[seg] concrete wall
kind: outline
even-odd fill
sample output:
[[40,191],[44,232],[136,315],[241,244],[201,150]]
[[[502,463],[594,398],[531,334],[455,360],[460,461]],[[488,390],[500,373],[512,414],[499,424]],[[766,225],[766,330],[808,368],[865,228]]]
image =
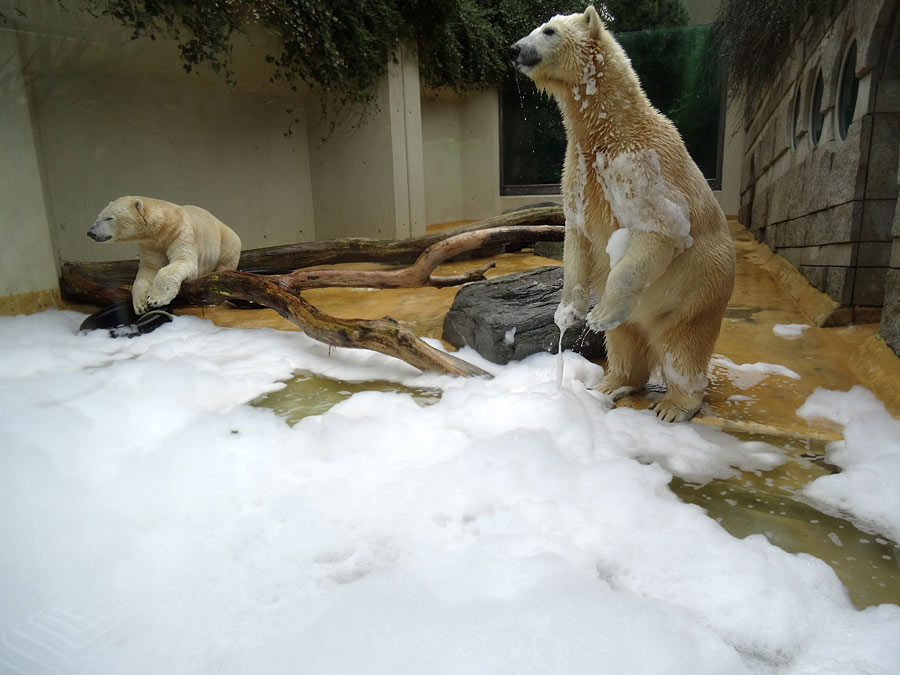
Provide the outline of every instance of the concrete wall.
[[379,87],[378,106],[360,125],[358,116],[350,112],[336,128],[321,122],[321,101],[308,91],[294,92],[270,81],[271,69],[263,60],[270,38],[260,31],[240,40],[234,49],[235,88],[205,69],[185,74],[173,40],[132,40],[130,32],[114,22],[38,0],[0,0],[7,22],[0,34],[0,121],[5,179],[0,184],[0,232],[5,242],[0,273],[0,296],[55,287],[59,260],[94,261],[135,257],[137,245],[99,245],[85,236],[97,213],[111,200],[124,194],[144,195],[206,207],[239,233],[246,249],[344,236],[405,237],[423,232],[426,224],[422,126],[417,59],[414,52],[403,48]]
[[354,236],[377,238],[402,238],[424,233],[426,220],[422,117],[420,103],[418,68],[414,53],[404,49],[398,56],[398,62],[390,64],[388,76],[379,84],[377,108],[370,111],[363,126],[357,125],[358,118],[351,114],[332,130],[328,121],[321,119],[319,102],[311,98],[307,104],[308,118],[316,121],[310,126],[309,159],[312,172],[312,188],[319,239]]
[[[900,80],[887,69],[886,49],[896,0],[849,3],[829,27],[807,27],[793,53],[753,115],[746,133],[748,141],[742,177],[741,215],[743,223],[778,253],[795,265],[814,286],[845,306],[881,307],[891,246],[890,231],[898,193],[896,181],[900,135]],[[855,116],[845,139],[840,138],[837,128],[837,111],[840,76],[848,46],[857,41],[857,76],[860,80]],[[823,74],[824,92],[821,109],[825,118],[821,141],[813,146],[809,126],[813,87],[818,73]],[[792,122],[795,105],[799,106],[797,133],[792,139]]]
[[461,151],[461,111],[466,102],[451,92],[422,90],[422,134],[424,163],[426,223],[443,223],[463,219],[463,196],[462,187],[463,177]]
[[41,187],[55,253],[62,260],[100,260],[125,258],[136,254],[134,245],[98,245],[84,236],[94,217],[110,200],[125,194],[145,195],[206,207],[239,233],[246,248],[315,239],[315,227],[305,119],[301,109],[289,139],[284,136],[292,121],[286,110],[298,107],[294,96],[270,84],[259,53],[251,60],[252,45],[244,45],[237,55],[238,62],[260,61],[262,68],[241,68],[237,74],[241,87],[231,90],[220,78],[209,73],[187,74],[180,65],[174,43],[163,39],[131,41],[129,32],[112,23],[80,12],[64,11],[57,3],[21,2],[24,17],[7,10],[10,29],[0,33],[5,50],[18,51],[35,131],[38,159],[44,179]]
[[0,248],[0,297],[16,295],[52,288],[56,285],[56,267],[45,208],[40,170],[25,85],[16,42],[0,35],[0,155],[0,234],[2,241]]

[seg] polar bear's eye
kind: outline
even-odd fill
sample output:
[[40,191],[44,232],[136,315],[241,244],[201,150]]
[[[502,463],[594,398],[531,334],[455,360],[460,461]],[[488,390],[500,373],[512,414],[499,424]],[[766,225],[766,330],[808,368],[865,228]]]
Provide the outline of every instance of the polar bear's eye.
[[552,36],[556,34],[556,33],[555,29],[548,27],[543,29],[543,33],[548,36]]

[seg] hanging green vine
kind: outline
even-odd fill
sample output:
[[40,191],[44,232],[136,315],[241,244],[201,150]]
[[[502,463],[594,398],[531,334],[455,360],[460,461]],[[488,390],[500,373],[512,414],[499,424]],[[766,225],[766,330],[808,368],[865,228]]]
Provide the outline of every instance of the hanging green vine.
[[[514,73],[506,57],[507,46],[555,14],[583,11],[587,0],[328,0],[99,0],[57,0],[63,6],[113,18],[132,30],[133,39],[167,37],[175,39],[183,66],[188,73],[199,67],[208,67],[232,85],[236,84],[232,62],[232,38],[254,25],[277,37],[272,52],[262,56],[273,68],[273,79],[283,81],[296,90],[301,82],[319,91],[337,108],[371,107],[380,81],[401,43],[416,45],[421,77],[427,85],[465,91],[499,84]],[[681,0],[605,0],[615,20],[610,27],[616,31],[685,24],[688,16]]]
[[[73,0],[89,11],[110,16],[132,29],[134,37],[174,36],[186,71],[205,65],[234,83],[231,54],[232,37],[255,24],[279,37],[277,50],[264,57],[274,68],[274,76],[296,88],[301,81],[332,96],[340,105],[372,103],[378,81],[402,41],[417,45],[421,77],[431,87],[449,87],[461,91],[496,85],[513,72],[506,58],[506,47],[552,15],[584,10],[584,0],[369,0],[195,0]],[[650,25],[676,25],[686,22],[687,14],[680,0],[608,0],[607,5],[616,18],[614,29],[629,30]]]

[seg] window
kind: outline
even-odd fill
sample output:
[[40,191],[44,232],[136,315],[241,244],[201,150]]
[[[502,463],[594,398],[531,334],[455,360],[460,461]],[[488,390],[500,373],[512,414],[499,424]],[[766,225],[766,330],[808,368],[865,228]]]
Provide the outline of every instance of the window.
[[516,82],[501,89],[500,125],[501,129],[501,194],[508,195],[537,194],[559,194],[563,162],[566,145],[565,130],[556,103],[549,96],[539,93],[531,81]]
[[841,75],[838,103],[838,134],[842,140],[846,138],[849,127],[853,120],[858,94],[859,80],[856,76],[857,44],[855,40],[850,46],[845,57]]
[[822,73],[820,71],[817,76],[813,91],[810,110],[810,127],[811,141],[814,148],[819,143],[824,125],[824,117],[821,110],[823,97],[824,86]]
[[798,85],[795,92],[792,111],[792,120],[790,128],[790,142],[793,150],[797,150],[798,146],[798,140],[801,99],[801,87]]
[[[616,36],[629,56],[645,91],[653,104],[675,123],[691,155],[713,188],[718,189],[721,184],[721,166],[724,138],[724,100],[719,70],[715,59],[710,57],[713,52],[713,32],[711,26],[692,26],[620,33]],[[519,78],[501,89],[501,194],[558,194],[566,143],[563,125],[555,101],[537,92],[532,82]]]

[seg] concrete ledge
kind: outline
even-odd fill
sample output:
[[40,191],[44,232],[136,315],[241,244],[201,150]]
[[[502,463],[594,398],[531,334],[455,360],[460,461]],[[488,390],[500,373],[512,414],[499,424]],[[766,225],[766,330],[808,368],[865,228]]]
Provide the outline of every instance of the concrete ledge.
[[52,307],[59,308],[63,305],[58,288],[0,297],[0,316],[5,316],[36,313]]
[[[756,243],[756,252],[761,266],[765,269],[788,291],[815,326],[840,325],[832,321],[840,316],[841,305],[826,294],[819,291],[811,285],[795,266],[781,256],[773,252],[764,244]],[[852,316],[843,323],[850,323]]]
[[853,323],[877,323],[880,318],[881,309],[877,308],[844,306],[815,288],[791,262],[771,250],[768,245],[756,241],[750,232],[735,220],[728,219],[736,246],[749,250],[758,265],[770,273],[775,280],[789,293],[812,324],[821,327],[847,325]]
[[849,366],[858,379],[884,403],[889,413],[896,418],[900,418],[900,359],[879,335],[875,335],[865,340],[849,361]]

